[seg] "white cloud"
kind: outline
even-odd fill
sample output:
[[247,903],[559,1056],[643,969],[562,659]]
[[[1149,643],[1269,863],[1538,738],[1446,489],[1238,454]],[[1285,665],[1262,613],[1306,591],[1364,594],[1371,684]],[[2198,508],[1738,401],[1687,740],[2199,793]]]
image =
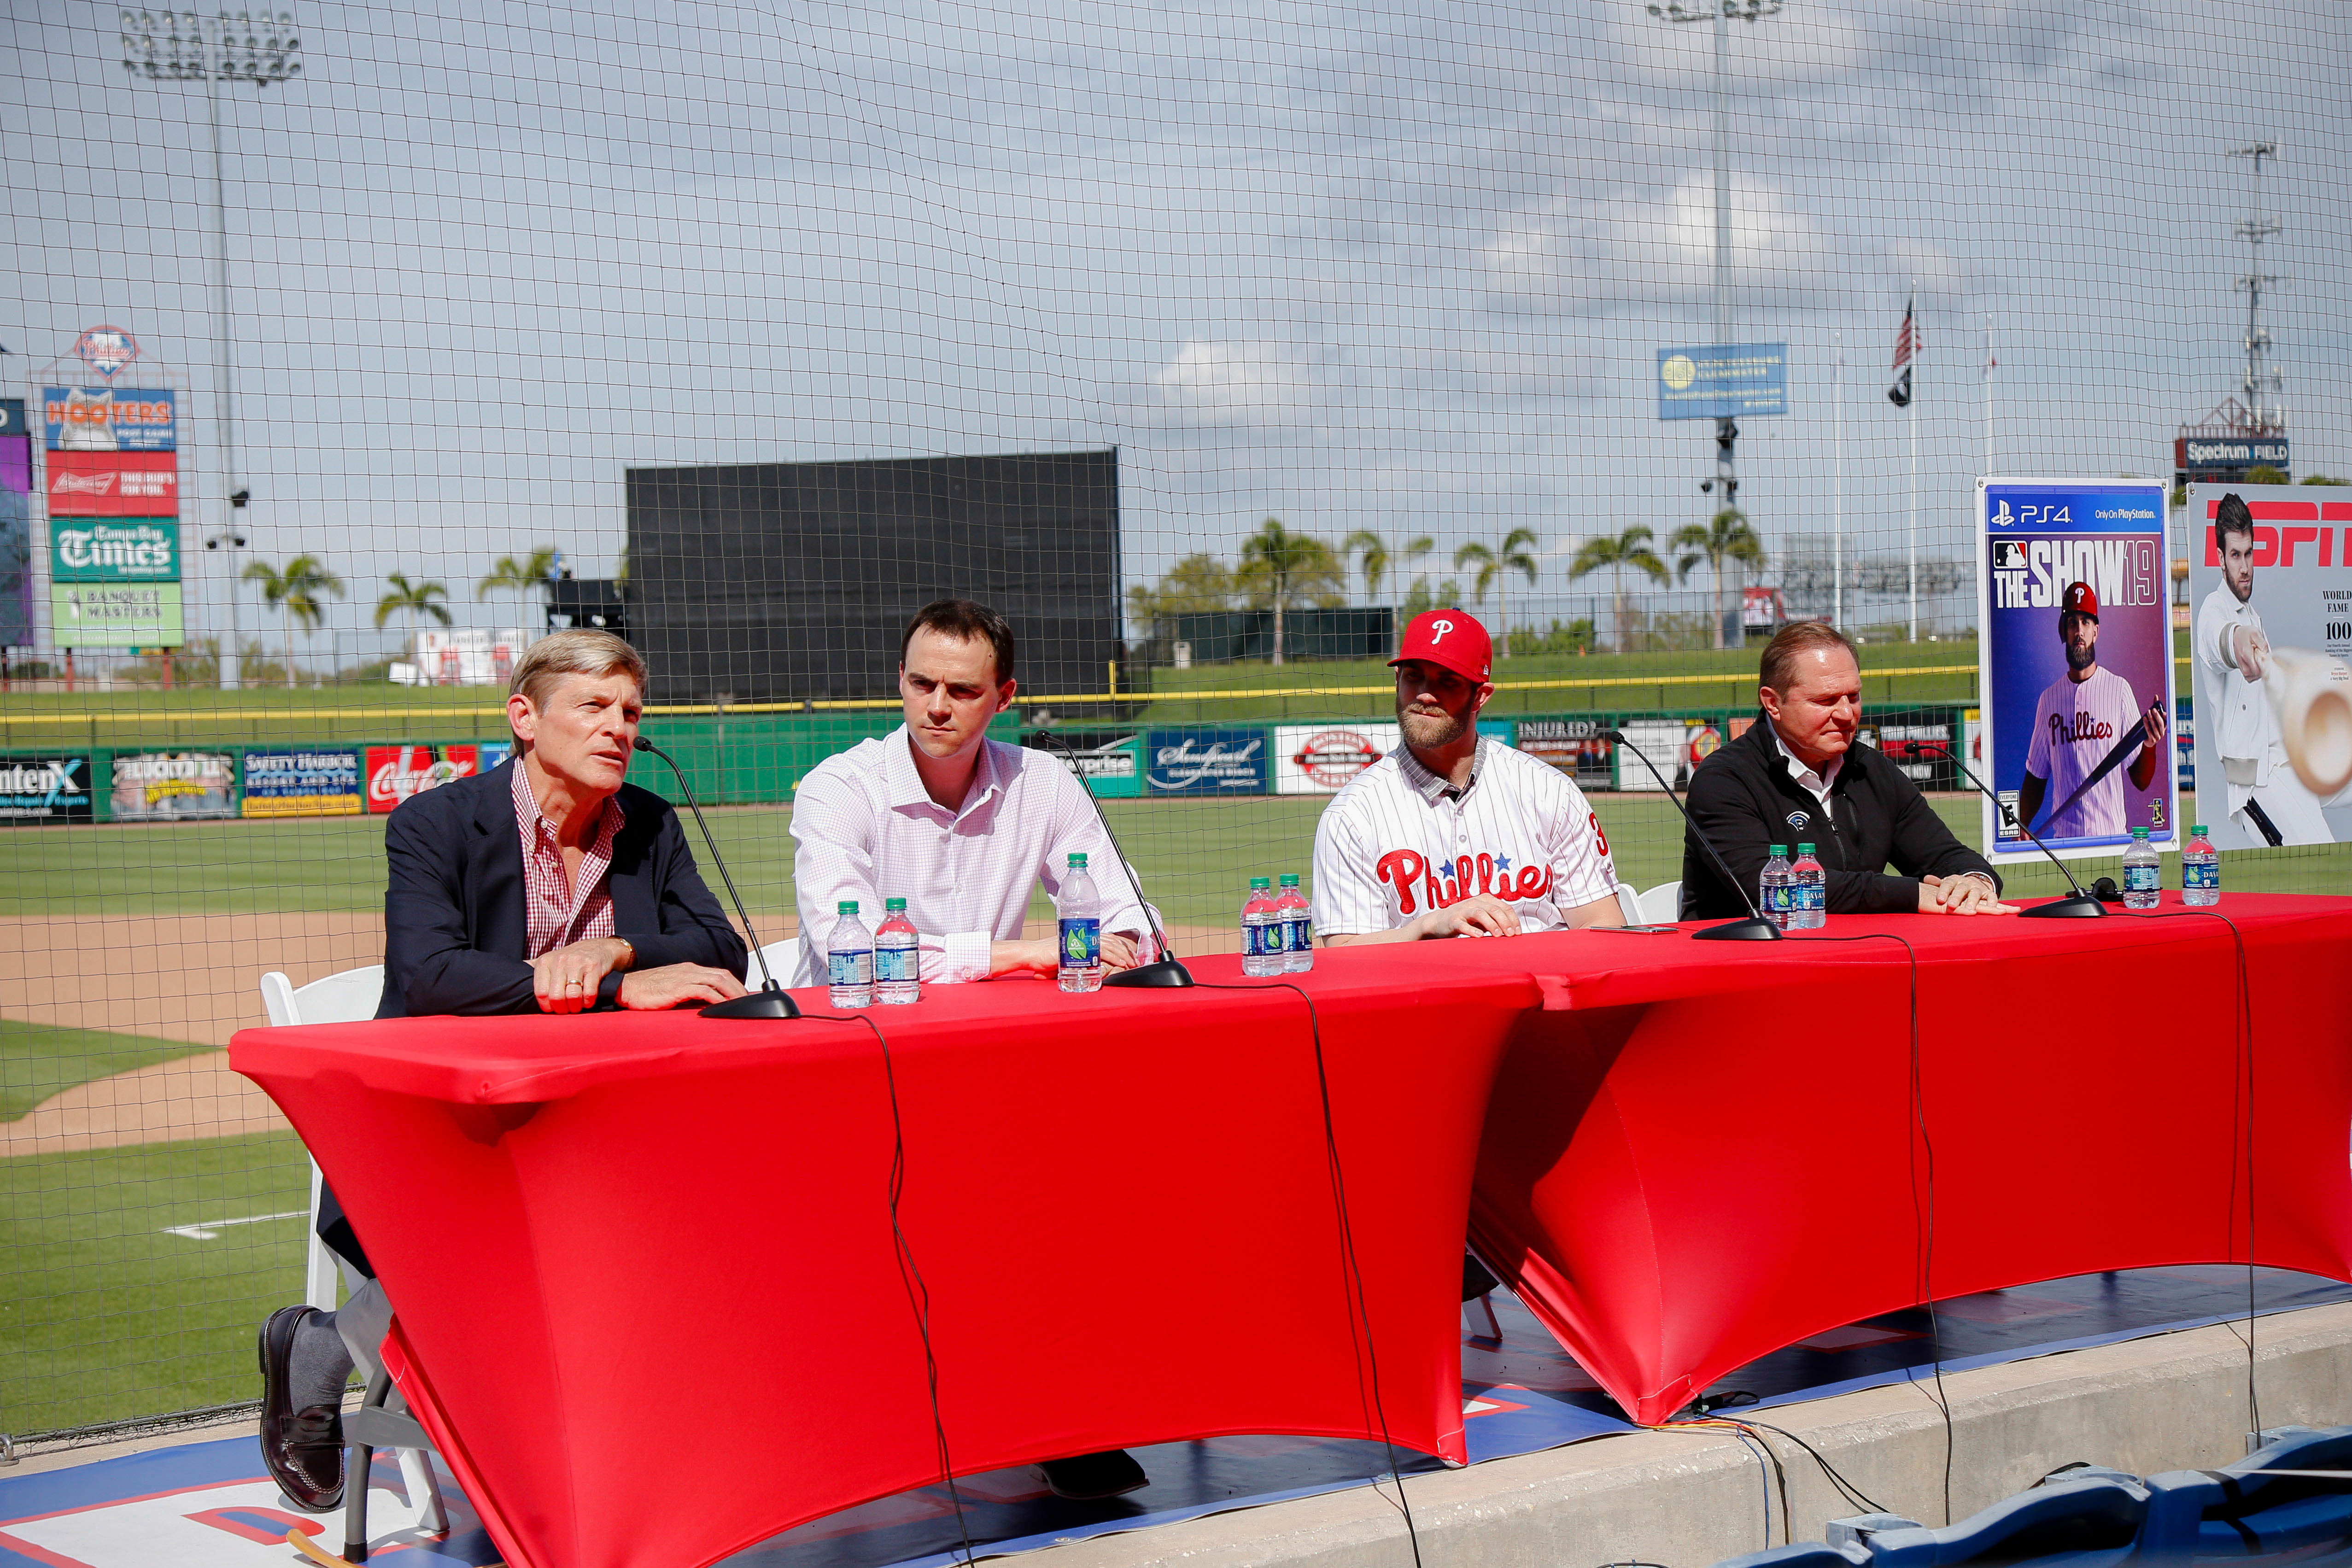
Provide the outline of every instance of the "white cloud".
[[1305,417],[1317,399],[1314,377],[1298,357],[1282,345],[1267,342],[1227,342],[1188,339],[1181,349],[1150,378],[1162,405],[1191,422],[1202,424],[1280,424]]

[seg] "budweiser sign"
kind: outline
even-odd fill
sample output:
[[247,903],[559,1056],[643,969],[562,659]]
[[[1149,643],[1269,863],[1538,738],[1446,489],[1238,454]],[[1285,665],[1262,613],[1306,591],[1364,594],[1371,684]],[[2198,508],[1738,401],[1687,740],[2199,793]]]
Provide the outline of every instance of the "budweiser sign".
[[387,813],[415,795],[457,778],[472,776],[479,770],[480,748],[475,744],[440,746],[415,745],[367,749],[367,808],[372,813]]

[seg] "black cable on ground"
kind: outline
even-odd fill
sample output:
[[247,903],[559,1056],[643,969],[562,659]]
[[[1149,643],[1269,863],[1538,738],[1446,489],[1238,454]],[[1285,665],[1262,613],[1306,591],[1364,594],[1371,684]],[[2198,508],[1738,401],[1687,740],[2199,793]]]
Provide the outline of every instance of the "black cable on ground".
[[1369,1365],[1370,1401],[1410,1542],[1415,1568],[1423,1568],[1416,1525],[1412,1517],[1381,1399],[1377,1353],[1345,1190],[1343,1169],[1337,1142],[1325,1055],[1319,1030],[1319,1016],[1310,994],[1292,981],[1266,977],[1267,984],[1255,985],[1196,982],[1197,988],[1250,992],[1281,988],[1291,990],[1306,1004],[1308,1013],[1316,1073],[1343,1259],[1352,1282],[1351,1337],[1359,1319],[1361,1324],[1362,1363]]
[[941,1479],[948,1490],[956,1520],[966,1568],[975,1562],[975,1552],[953,1474],[949,1444],[939,1401],[939,1372],[929,1327],[929,1295],[898,1216],[905,1171],[905,1141],[894,1066],[886,1037],[870,1016],[806,1014],[802,1016],[815,1021],[862,1024],[872,1033],[880,1049],[893,1123],[893,1146],[887,1189],[888,1215],[902,1280],[922,1345],[929,1397]]
[[[1806,940],[1829,942],[1895,942],[1906,949],[1909,963],[1909,1109],[1917,1137],[1912,1158],[1912,1185],[1915,1196],[1915,1292],[1925,1306],[1929,1319],[1935,1402],[1942,1416],[1947,1438],[1943,1481],[1944,1524],[1951,1524],[1951,1487],[1955,1448],[1955,1432],[1948,1395],[1943,1382],[1939,1321],[1936,1310],[1932,1276],[1935,1219],[1935,1155],[1925,1112],[1918,994],[1918,959],[1916,948],[1907,939],[1892,932],[1874,932],[1844,937],[1812,937]],[[1925,1183],[1920,1182],[1919,1152],[1925,1153]]]
[[2218,919],[2231,931],[2237,991],[2233,1010],[2233,1113],[2241,1133],[2242,1158],[2233,1150],[2229,1209],[2229,1247],[2235,1250],[2240,1166],[2243,1164],[2247,1224],[2246,1252],[2247,1317],[2242,1340],[2247,1350],[2247,1391],[2250,1432],[2263,1431],[2256,1382],[2255,1321],[2256,1312],[2256,1266],[2253,1257],[2254,1193],[2254,1056],[2249,969],[2242,930],[2226,915],[2213,908],[2186,908],[2155,912],[2126,911],[2130,918],[2144,920]]

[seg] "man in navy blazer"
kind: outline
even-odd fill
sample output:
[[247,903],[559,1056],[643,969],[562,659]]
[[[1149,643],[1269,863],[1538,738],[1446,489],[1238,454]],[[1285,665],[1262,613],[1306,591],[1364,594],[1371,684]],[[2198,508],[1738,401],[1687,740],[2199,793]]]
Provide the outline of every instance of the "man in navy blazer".
[[[517,755],[487,775],[449,782],[402,803],[388,818],[385,984],[376,1017],[663,1009],[740,996],[749,952],[700,878],[676,814],[661,797],[624,782],[636,737],[646,671],[636,651],[610,633],[569,630],[535,643],[513,670],[508,709]],[[334,1314],[299,1305],[275,1312],[260,1331],[263,1458],[289,1500],[313,1512],[340,1507],[344,1485],[340,1401],[356,1360],[371,1369],[393,1311],[353,1229],[329,1189],[321,1194],[318,1227],[322,1241],[364,1282]]]

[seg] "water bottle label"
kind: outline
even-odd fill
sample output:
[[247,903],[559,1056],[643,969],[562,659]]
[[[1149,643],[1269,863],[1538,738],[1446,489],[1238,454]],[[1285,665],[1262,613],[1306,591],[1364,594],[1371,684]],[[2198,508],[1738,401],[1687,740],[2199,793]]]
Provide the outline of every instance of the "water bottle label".
[[2157,892],[2159,889],[2159,867],[2153,865],[2129,865],[2125,868],[2125,889],[2128,892]]
[[877,983],[885,984],[915,981],[918,977],[919,970],[916,949],[910,947],[877,948],[875,954],[875,975]]
[[1099,963],[1099,921],[1095,917],[1078,919],[1064,918],[1059,921],[1060,940],[1060,964],[1063,969],[1090,969]]
[[874,970],[874,955],[871,950],[857,950],[849,952],[833,952],[828,954],[827,964],[828,985],[832,987],[862,988],[872,984]]
[[1304,919],[1295,919],[1285,922],[1285,951],[1288,952],[1302,952],[1309,951],[1311,946],[1311,922]]
[[1766,911],[1776,916],[1788,914],[1794,907],[1793,888],[1785,884],[1765,888],[1764,892],[1764,904]]
[[2220,884],[2220,869],[2218,864],[2210,862],[2201,864],[2192,862],[2184,867],[2184,886],[2189,888],[2218,888]]

